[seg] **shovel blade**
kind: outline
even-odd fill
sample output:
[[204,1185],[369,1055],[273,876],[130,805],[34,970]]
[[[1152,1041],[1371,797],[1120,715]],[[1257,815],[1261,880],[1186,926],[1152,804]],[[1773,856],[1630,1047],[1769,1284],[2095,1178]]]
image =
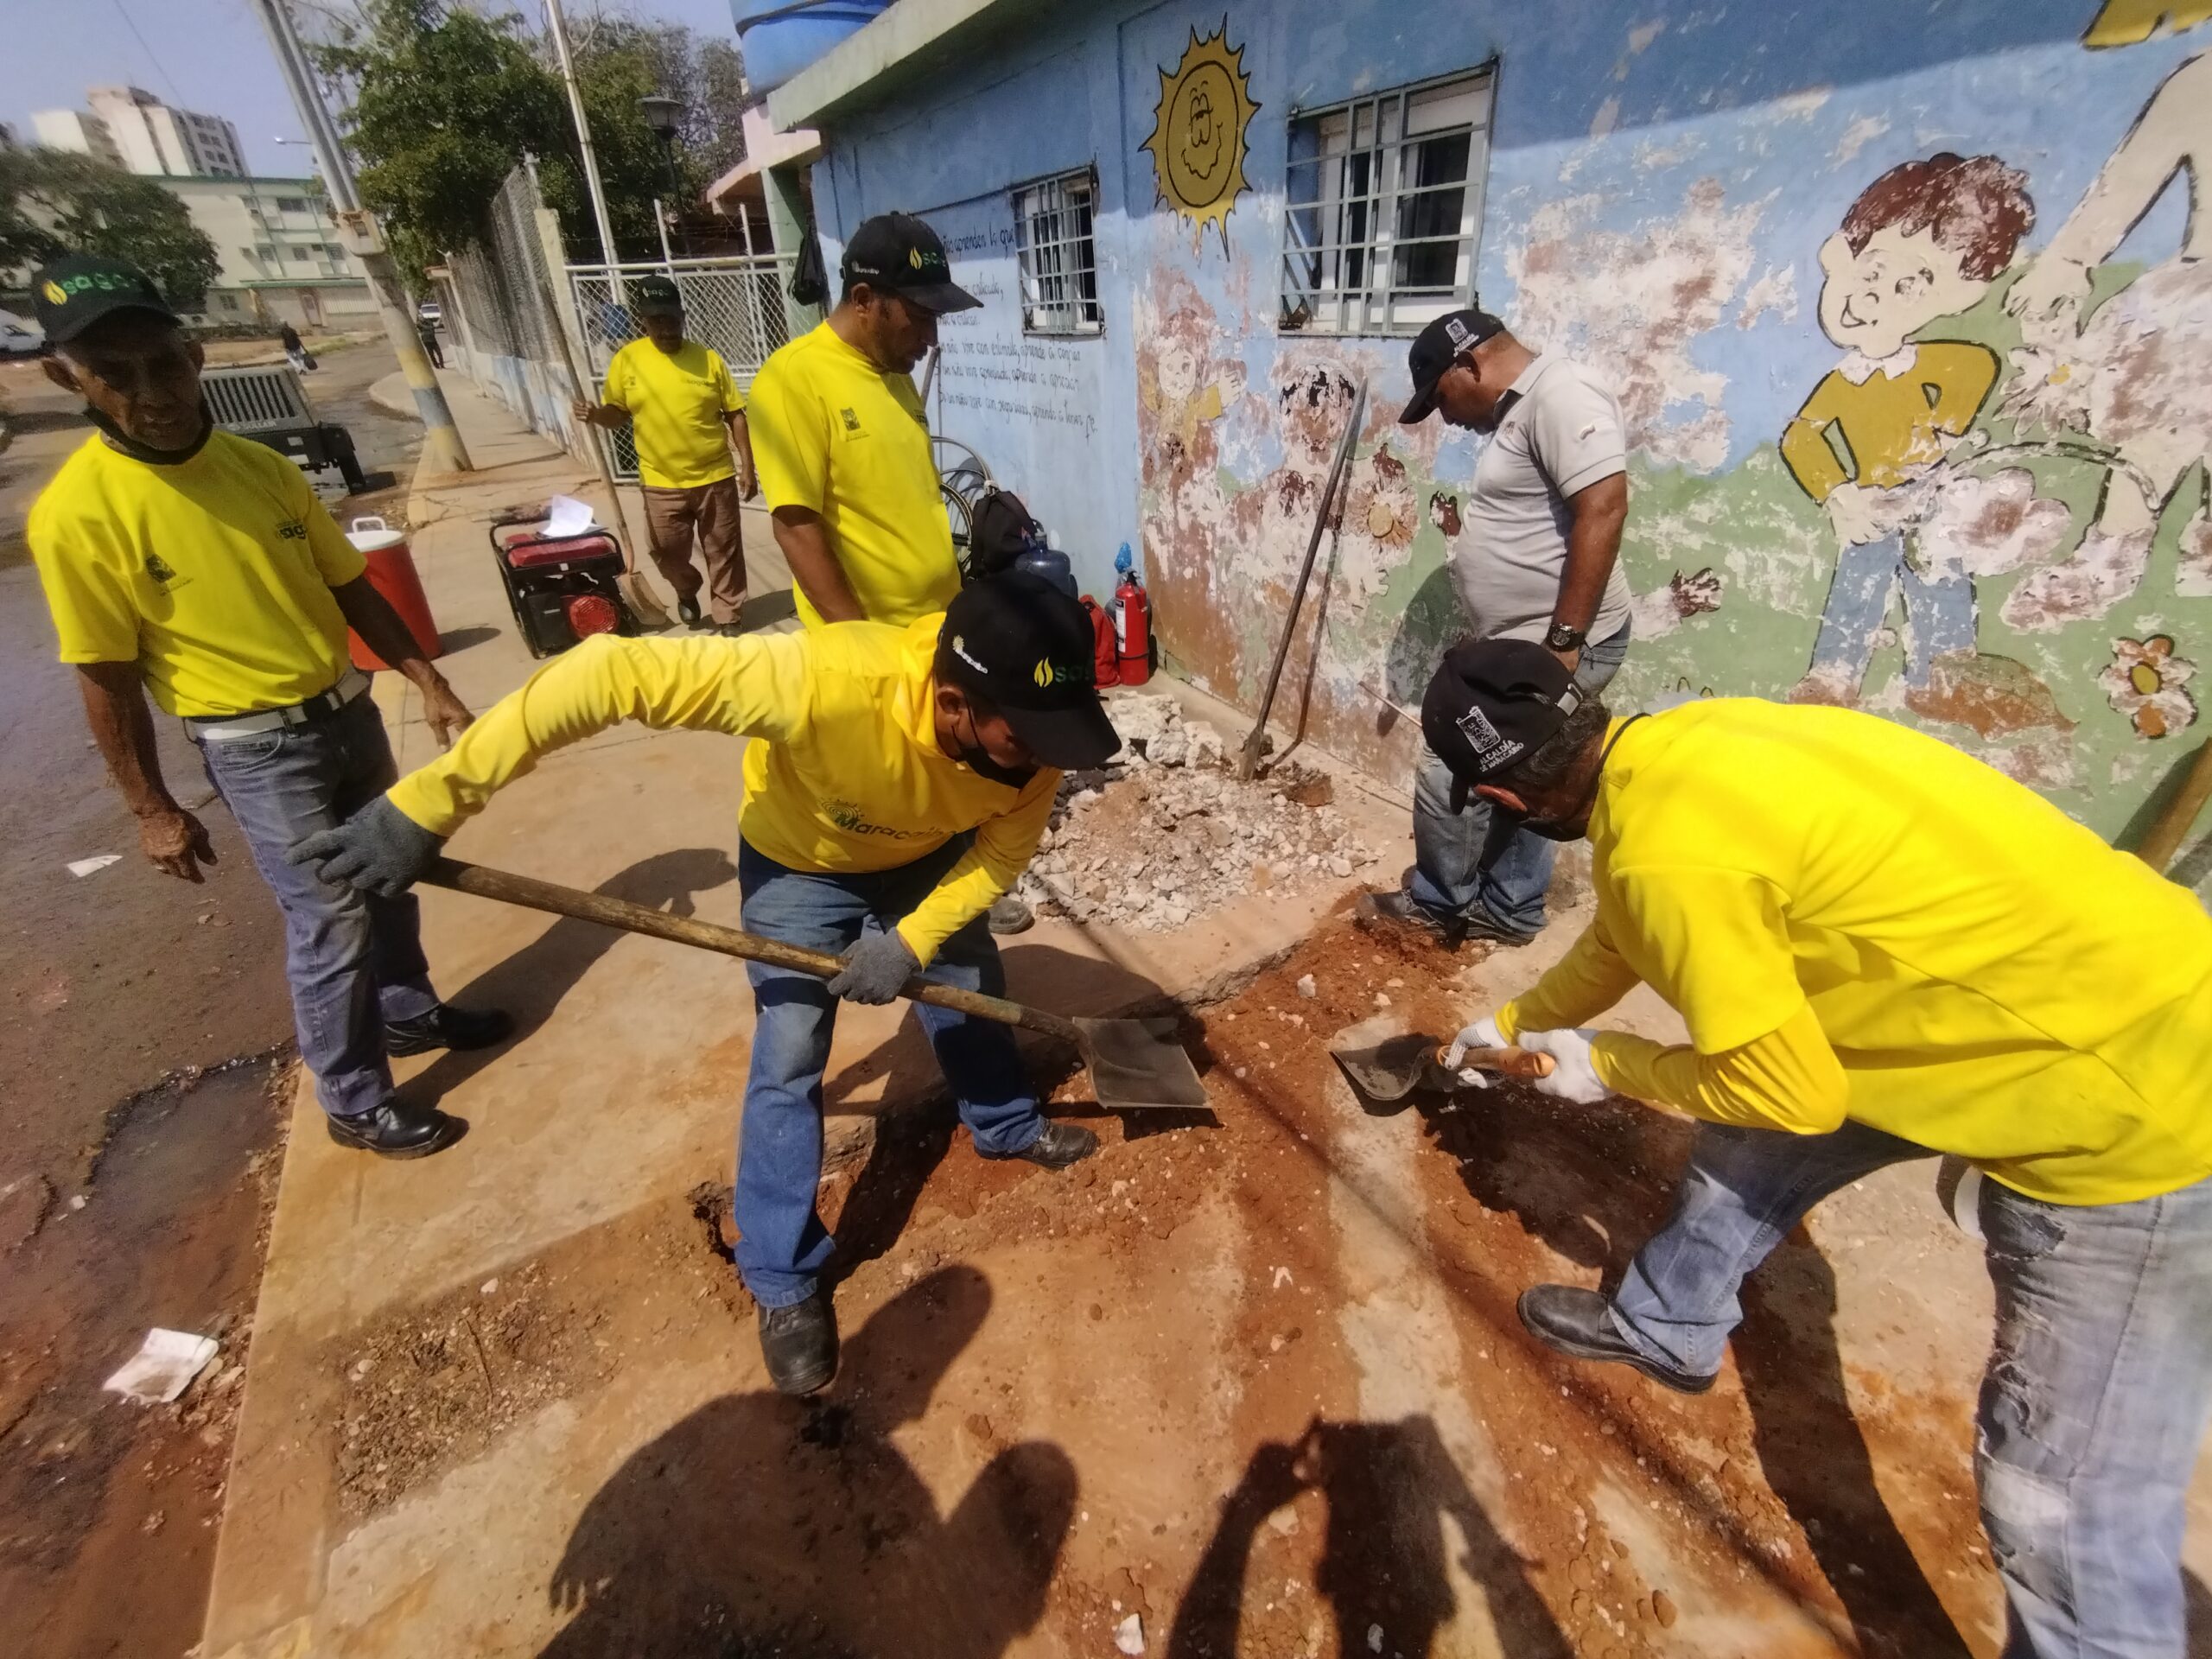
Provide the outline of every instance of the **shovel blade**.
[[1076,1018],[1096,1100],[1103,1106],[1120,1109],[1202,1109],[1209,1105],[1207,1096],[1189,1056],[1178,1039],[1176,1019],[1167,1014],[1128,1018]]

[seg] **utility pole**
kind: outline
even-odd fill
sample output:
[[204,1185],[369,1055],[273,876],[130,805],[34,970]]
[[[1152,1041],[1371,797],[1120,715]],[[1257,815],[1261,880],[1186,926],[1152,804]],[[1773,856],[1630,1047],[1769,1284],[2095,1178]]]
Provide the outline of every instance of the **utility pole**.
[[345,245],[362,265],[385,331],[425,426],[424,454],[435,468],[452,471],[472,471],[470,458],[423,347],[400,275],[372,214],[364,207],[336,123],[326,107],[284,0],[254,0],[298,114],[315,151]]
[[603,188],[560,0],[545,0],[545,10],[561,72],[566,87],[578,141],[588,194],[593,209],[605,264],[620,293],[619,261]]

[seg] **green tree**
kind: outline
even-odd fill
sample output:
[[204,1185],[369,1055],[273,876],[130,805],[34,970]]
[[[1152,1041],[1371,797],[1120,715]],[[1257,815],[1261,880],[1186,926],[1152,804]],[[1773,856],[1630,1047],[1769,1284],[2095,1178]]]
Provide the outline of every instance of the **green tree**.
[[[505,178],[526,152],[538,158],[541,188],[573,252],[595,258],[599,248],[568,105],[549,44],[530,30],[520,15],[480,10],[451,0],[362,0],[352,13],[334,19],[336,42],[316,49],[317,65],[347,105],[350,143],[359,161],[363,198],[379,215],[400,260],[417,271],[450,249],[486,239],[485,211]],[[574,39],[578,74],[620,255],[646,259],[658,251],[650,206],[653,198],[691,200],[737,133],[736,88],[741,77],[734,48],[696,41],[686,29],[601,17],[582,19]],[[657,91],[683,99],[690,115],[677,155],[682,184],[672,187],[663,148],[644,120],[638,99]]]
[[95,252],[127,260],[143,270],[177,309],[197,312],[219,270],[219,258],[212,240],[193,223],[181,200],[159,185],[82,155],[41,148],[0,150],[0,267],[37,264],[64,251]]

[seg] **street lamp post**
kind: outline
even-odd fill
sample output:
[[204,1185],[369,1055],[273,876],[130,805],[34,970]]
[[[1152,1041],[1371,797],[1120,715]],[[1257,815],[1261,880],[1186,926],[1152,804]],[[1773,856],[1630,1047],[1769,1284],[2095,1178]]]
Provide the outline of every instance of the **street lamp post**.
[[674,149],[685,107],[680,99],[664,93],[652,93],[640,98],[639,103],[646,124],[661,143],[671,188],[671,198],[666,205],[656,199],[652,208],[666,265],[673,275],[673,264],[669,236],[670,226],[677,210],[676,204],[683,194],[682,177],[674,156]]

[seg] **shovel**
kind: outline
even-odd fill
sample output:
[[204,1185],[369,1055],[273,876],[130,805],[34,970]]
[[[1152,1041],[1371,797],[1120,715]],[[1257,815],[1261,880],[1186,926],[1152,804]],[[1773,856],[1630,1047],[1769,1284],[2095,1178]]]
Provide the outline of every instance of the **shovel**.
[[[1098,1104],[1115,1109],[1193,1109],[1207,1108],[1208,1099],[1191,1059],[1177,1040],[1175,1019],[1168,1015],[1113,1018],[1067,1017],[983,994],[931,982],[916,976],[899,993],[911,1000],[1049,1035],[1075,1046],[1090,1071]],[[734,929],[664,912],[639,904],[450,859],[439,859],[420,879],[432,885],[829,978],[842,970],[842,959]]]
[[[1461,1085],[1456,1074],[1443,1068],[1442,1057],[1446,1046],[1430,1035],[1399,1031],[1386,1023],[1370,1020],[1344,1029],[1332,1040],[1330,1052],[1357,1090],[1381,1103],[1396,1103],[1422,1087],[1446,1093]],[[1486,1071],[1527,1082],[1550,1075],[1556,1064],[1552,1056],[1513,1046],[1468,1049],[1459,1069]]]

